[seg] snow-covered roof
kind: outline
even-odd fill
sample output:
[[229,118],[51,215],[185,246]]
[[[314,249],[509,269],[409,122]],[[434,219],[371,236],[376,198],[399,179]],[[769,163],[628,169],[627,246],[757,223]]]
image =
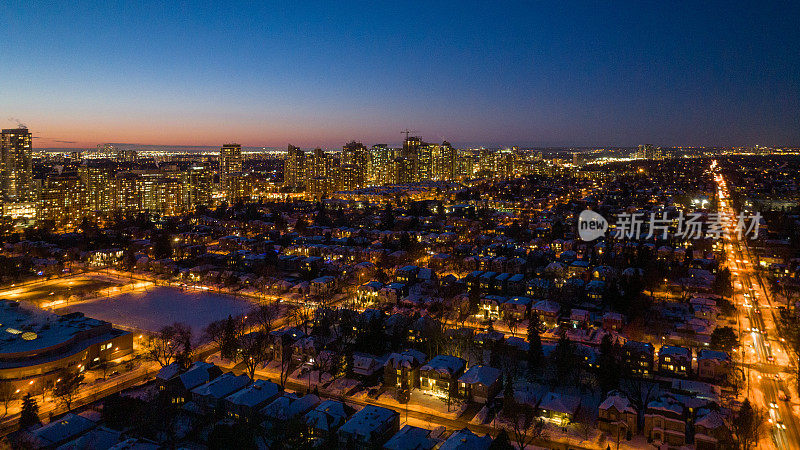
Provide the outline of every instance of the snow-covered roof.
[[438,443],[436,439],[430,438],[431,430],[408,425],[404,425],[382,448],[386,450],[430,450]]
[[191,390],[192,393],[199,396],[220,399],[229,395],[247,386],[250,382],[250,378],[246,375],[237,376],[229,372],[211,381],[197,387]]
[[492,442],[492,439],[490,435],[480,436],[476,435],[467,428],[454,432],[439,448],[439,450],[483,450],[488,449]]
[[470,384],[481,384],[488,387],[498,381],[501,373],[499,369],[487,366],[474,365],[457,380],[460,382]]
[[341,402],[332,400],[325,400],[305,415],[306,424],[317,430],[331,431],[342,425],[347,419],[347,412],[345,404]]
[[214,367],[214,364],[201,361],[194,363],[187,371],[180,375],[181,382],[185,388],[191,390],[207,382],[211,379],[211,374],[210,369]]
[[280,394],[281,390],[280,386],[272,382],[265,380],[256,380],[248,387],[232,394],[226,397],[227,401],[235,405],[254,407],[276,397]]
[[360,375],[367,376],[371,375],[384,366],[384,361],[380,358],[372,355],[361,353],[353,353],[353,372]]
[[399,368],[401,367],[410,368],[421,365],[427,355],[417,350],[409,349],[399,353],[394,353],[390,354],[384,366],[390,366],[394,368]]
[[464,369],[466,365],[465,360],[457,357],[446,355],[438,355],[432,359],[420,369],[426,371],[434,370],[441,373],[447,374],[451,376]]
[[660,348],[659,352],[659,356],[664,356],[685,357],[687,358],[691,356],[691,353],[689,349],[682,347],[665,345]]
[[580,398],[575,396],[554,393],[552,392],[547,392],[540,401],[539,408],[549,411],[553,411],[561,413],[574,414],[580,405]]
[[179,374],[180,370],[180,365],[177,361],[170,364],[161,368],[158,373],[156,377],[157,378],[165,381],[170,379],[174,377]]
[[353,415],[339,430],[339,432],[357,436],[361,436],[368,438],[373,431],[380,428],[386,423],[394,419],[399,413],[393,410],[372,405],[366,405],[365,407]]
[[695,423],[695,427],[700,426],[704,427],[708,429],[713,429],[725,426],[724,417],[718,412],[713,410],[699,418]]
[[57,450],[72,450],[95,449],[109,449],[117,445],[120,441],[122,432],[104,427],[98,427],[91,431],[58,447]]
[[260,410],[260,414],[266,417],[281,420],[285,420],[290,419],[305,413],[320,403],[320,398],[313,394],[308,394],[300,398],[296,393],[289,393],[279,397],[269,404]]
[[560,305],[558,303],[552,302],[548,300],[541,300],[532,305],[532,310],[539,312],[551,313],[554,314],[558,313],[560,309]]
[[[13,301],[7,300],[0,300],[0,355],[1,359],[16,360],[27,357],[33,357],[47,351],[52,351],[59,347],[66,347],[77,341],[85,341],[105,338],[109,340],[121,334],[128,333],[121,330],[113,329],[110,323],[86,317],[81,313],[70,313],[62,316]],[[35,362],[28,361],[28,365]]]
[[725,362],[729,362],[731,359],[728,353],[723,351],[718,351],[712,350],[704,349],[700,351],[698,356],[698,360],[707,359],[711,359]]
[[614,394],[609,396],[599,405],[599,409],[603,410],[607,410],[613,408],[620,412],[625,412],[636,413],[635,409],[631,405],[630,401],[625,396]]
[[95,427],[97,423],[87,418],[73,413],[69,413],[61,418],[37,429],[31,432],[35,438],[41,443],[43,447],[56,445],[65,441],[76,437]]

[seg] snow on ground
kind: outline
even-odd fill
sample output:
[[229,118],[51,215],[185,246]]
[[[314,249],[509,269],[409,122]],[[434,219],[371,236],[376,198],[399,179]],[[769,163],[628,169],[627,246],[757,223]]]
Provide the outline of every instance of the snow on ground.
[[143,293],[125,294],[69,307],[56,311],[60,314],[79,311],[90,317],[100,319],[120,325],[153,332],[174,322],[182,322],[190,326],[196,336],[200,336],[205,326],[214,321],[226,318],[230,315],[235,317],[246,313],[253,309],[253,304],[243,299],[205,292],[191,292],[169,287],[158,287]]

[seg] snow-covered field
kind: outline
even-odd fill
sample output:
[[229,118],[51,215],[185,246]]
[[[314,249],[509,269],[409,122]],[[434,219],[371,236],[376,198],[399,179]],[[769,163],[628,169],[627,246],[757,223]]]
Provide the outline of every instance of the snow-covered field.
[[156,331],[174,322],[182,322],[192,327],[194,336],[199,336],[207,324],[217,320],[227,318],[230,314],[234,317],[245,314],[253,309],[254,305],[244,299],[204,292],[184,291],[175,288],[159,287],[142,293],[126,294],[76,305],[58,310],[59,315],[69,312],[79,311],[88,316],[121,325],[149,331]]

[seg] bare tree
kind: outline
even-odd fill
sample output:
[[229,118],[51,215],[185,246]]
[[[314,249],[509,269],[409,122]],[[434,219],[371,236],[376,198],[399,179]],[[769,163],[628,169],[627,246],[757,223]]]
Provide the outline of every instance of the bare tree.
[[506,323],[513,338],[514,336],[515,338],[519,323],[519,320],[515,315],[507,313],[506,319]]
[[640,427],[643,425],[644,412],[645,408],[654,398],[658,392],[658,384],[641,379],[626,378],[620,381],[620,390],[624,393],[631,402],[637,411],[637,421]]
[[78,389],[84,378],[83,374],[73,370],[67,370],[62,372],[55,384],[53,391],[53,396],[57,398],[60,403],[68,410],[70,410],[78,392]]
[[536,409],[528,404],[520,403],[514,405],[514,408],[509,411],[504,413],[504,418],[508,423],[507,430],[511,435],[518,446],[519,450],[523,450],[535,440],[539,438],[543,437],[545,431],[544,424],[544,420],[538,416]]
[[751,405],[748,399],[745,400],[730,425],[735,435],[739,448],[743,450],[749,450],[756,447],[758,443],[767,430],[767,413],[762,409]]
[[275,322],[280,316],[280,306],[277,302],[271,301],[261,306],[250,313],[250,315],[256,323],[262,327],[265,332],[271,331]]
[[270,347],[266,335],[261,332],[252,332],[244,335],[240,338],[239,347],[240,348],[239,357],[244,364],[249,377],[253,380],[257,366],[269,358]]
[[191,330],[185,324],[175,323],[175,324],[163,327],[159,332],[147,337],[145,357],[150,360],[156,362],[162,367],[166,366],[179,359],[183,361],[188,360],[191,355]]
[[0,401],[2,401],[5,409],[4,416],[8,414],[8,409],[11,402],[16,399],[18,395],[17,391],[11,383],[7,382],[2,382],[0,385]]
[[279,379],[281,387],[285,388],[288,377],[290,373],[291,365],[291,347],[285,347],[281,349],[280,370],[280,379]]

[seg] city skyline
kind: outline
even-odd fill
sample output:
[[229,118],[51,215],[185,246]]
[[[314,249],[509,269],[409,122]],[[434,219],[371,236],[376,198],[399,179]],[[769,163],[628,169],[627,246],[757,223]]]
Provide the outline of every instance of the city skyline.
[[34,148],[88,148],[104,142],[127,142],[145,145],[198,145],[212,147],[235,141],[247,147],[338,147],[349,141],[400,143],[400,130],[407,127],[431,142],[451,141],[455,146],[634,146],[647,141],[663,146],[796,145],[800,142],[798,30],[792,23],[798,5],[740,6],[717,3],[655,7],[630,3],[604,7],[581,5],[538,6],[502,5],[453,6],[448,4],[357,7],[349,4],[330,11],[317,4],[276,8],[234,4],[164,10],[151,6],[71,8],[13,3],[7,8],[10,20],[0,35],[9,44],[5,55],[16,64],[0,67],[0,76],[13,88],[0,99],[2,128],[14,128],[19,120],[34,130]]

